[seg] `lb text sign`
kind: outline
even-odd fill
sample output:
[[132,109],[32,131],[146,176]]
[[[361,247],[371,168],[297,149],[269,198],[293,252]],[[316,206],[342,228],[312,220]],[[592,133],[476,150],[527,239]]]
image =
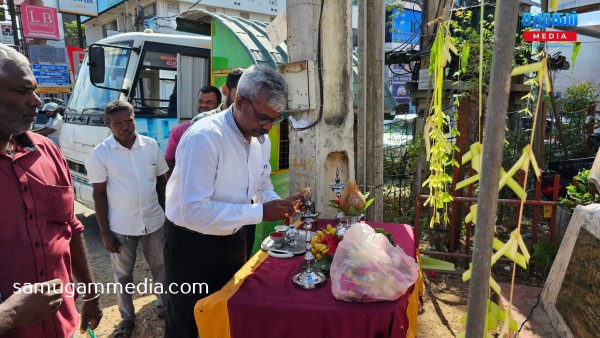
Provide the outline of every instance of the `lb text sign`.
[[55,40],[60,40],[60,33],[58,25],[57,10],[52,8],[28,5],[23,4],[21,7],[21,15],[23,23],[23,32],[25,37],[34,38],[50,39]]

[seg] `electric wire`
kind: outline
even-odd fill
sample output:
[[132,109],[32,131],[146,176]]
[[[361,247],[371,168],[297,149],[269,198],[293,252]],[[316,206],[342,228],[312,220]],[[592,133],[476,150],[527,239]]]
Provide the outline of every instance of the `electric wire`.
[[318,28],[317,54],[318,64],[319,88],[320,97],[319,114],[317,119],[308,126],[304,127],[295,128],[292,123],[288,124],[296,131],[301,131],[309,129],[313,127],[321,121],[323,114],[323,80],[322,71],[323,67],[322,62],[322,52],[321,48],[322,40],[321,42],[322,28],[322,20],[324,4],[324,0],[323,0],[321,4],[319,19]]

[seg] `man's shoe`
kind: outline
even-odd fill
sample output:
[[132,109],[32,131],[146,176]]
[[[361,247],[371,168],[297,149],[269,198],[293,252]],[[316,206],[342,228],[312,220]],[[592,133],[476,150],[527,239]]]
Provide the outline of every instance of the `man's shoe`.
[[135,323],[133,321],[124,319],[118,324],[113,336],[115,338],[130,338],[132,335]]

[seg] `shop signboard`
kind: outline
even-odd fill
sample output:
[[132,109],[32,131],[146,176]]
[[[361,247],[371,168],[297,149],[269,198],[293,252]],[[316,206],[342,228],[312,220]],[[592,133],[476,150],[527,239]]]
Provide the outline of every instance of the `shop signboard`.
[[25,37],[34,38],[38,38],[56,40],[60,40],[60,33],[58,23],[57,10],[54,8],[26,5],[21,5],[21,16],[23,24],[23,33]]
[[96,17],[98,14],[98,4],[96,0],[58,0],[59,8],[60,13],[66,13],[84,15],[92,17]]

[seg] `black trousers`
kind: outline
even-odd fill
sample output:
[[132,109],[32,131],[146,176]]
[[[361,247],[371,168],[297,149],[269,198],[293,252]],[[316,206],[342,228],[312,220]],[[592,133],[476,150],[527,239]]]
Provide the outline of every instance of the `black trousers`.
[[171,223],[167,231],[164,253],[167,285],[180,292],[180,286],[185,283],[190,284],[184,291],[196,283],[206,283],[208,287],[208,293],[188,293],[188,294],[169,292],[169,301],[165,318],[165,338],[197,338],[198,332],[194,317],[194,307],[197,301],[221,289],[234,274],[242,267],[246,260],[246,232],[245,227],[233,235],[225,236],[210,236],[188,230]]
[[246,232],[247,249],[246,254],[248,260],[252,257],[252,252],[254,245],[255,242],[256,224],[251,224],[253,225],[245,225],[244,228]]

